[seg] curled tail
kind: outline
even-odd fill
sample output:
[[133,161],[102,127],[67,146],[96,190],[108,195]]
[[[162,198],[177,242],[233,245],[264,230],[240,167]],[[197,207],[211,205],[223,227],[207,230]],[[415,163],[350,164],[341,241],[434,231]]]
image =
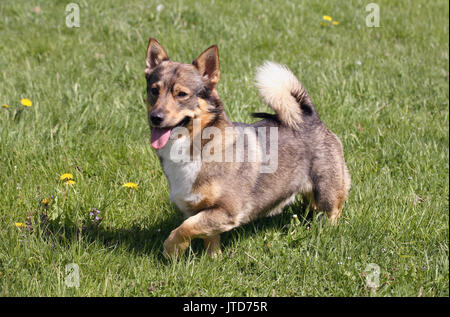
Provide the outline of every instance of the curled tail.
[[281,123],[294,129],[298,129],[302,121],[302,112],[309,114],[315,111],[309,96],[304,87],[291,71],[287,67],[271,62],[267,61],[257,69],[256,78],[256,85],[265,101],[276,113],[278,118]]

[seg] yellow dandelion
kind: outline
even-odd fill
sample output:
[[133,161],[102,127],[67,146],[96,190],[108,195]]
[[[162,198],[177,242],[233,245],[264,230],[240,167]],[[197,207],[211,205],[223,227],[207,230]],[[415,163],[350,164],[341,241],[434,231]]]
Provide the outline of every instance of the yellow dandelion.
[[32,105],[32,101],[30,99],[24,98],[22,99],[21,100],[21,104],[26,107],[31,107]]
[[337,25],[340,23],[337,21],[333,21],[332,23],[333,25]]
[[60,180],[71,180],[73,179],[73,175],[69,173],[64,173],[66,174],[62,174],[60,177]]
[[124,187],[138,189],[138,185],[132,182],[129,182],[122,185],[122,187]]
[[19,228],[25,227],[27,226],[23,223],[19,222],[15,222],[15,226]]
[[1,107],[5,108],[9,108],[9,105],[5,104]]
[[74,185],[75,183],[76,182],[72,180],[68,180],[64,183],[70,185]]
[[332,21],[332,18],[330,16],[326,15],[324,15],[323,18],[323,20],[330,21]]
[[45,198],[40,202],[44,205],[48,205],[50,203],[50,199],[49,198]]

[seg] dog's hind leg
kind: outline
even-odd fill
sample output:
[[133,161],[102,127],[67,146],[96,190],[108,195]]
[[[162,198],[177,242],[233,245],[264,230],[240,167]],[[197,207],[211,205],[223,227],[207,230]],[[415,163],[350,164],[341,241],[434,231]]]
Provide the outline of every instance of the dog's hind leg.
[[222,253],[220,247],[220,235],[218,234],[219,235],[203,238],[204,244],[204,246],[210,256],[215,257],[218,255],[220,255]]
[[328,219],[332,225],[338,224],[337,223],[338,219],[341,215],[341,209],[335,207],[329,212],[327,212],[327,215]]
[[217,251],[220,246],[220,233],[228,231],[236,227],[240,224],[233,215],[233,214],[222,208],[215,208],[213,209],[208,209],[200,212],[195,215],[190,217],[183,222],[178,228],[174,229],[164,243],[164,254],[169,257],[181,255],[188,247],[192,239],[197,238],[201,238],[206,239],[211,250]]
[[315,191],[315,196],[317,203],[317,208],[318,210],[326,212],[328,219],[331,224],[337,224],[337,219],[341,216],[342,210],[342,206],[344,202],[346,196],[344,190],[337,190],[337,191],[333,188],[329,188],[325,189],[321,188],[323,189]]

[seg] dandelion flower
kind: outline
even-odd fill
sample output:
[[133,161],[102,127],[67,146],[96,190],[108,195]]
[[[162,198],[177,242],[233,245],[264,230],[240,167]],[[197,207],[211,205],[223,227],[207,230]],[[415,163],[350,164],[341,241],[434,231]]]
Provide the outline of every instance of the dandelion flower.
[[15,222],[15,226],[19,228],[25,227],[27,226],[23,223],[19,222]]
[[50,199],[49,198],[45,198],[40,202],[44,205],[48,205],[50,203]]
[[337,21],[333,21],[332,23],[333,25],[337,25],[340,23]]
[[32,105],[32,101],[30,99],[24,98],[22,99],[21,100],[21,104],[26,107],[31,107]]
[[122,185],[122,187],[124,187],[138,189],[138,185],[132,182],[129,182]]
[[1,107],[5,108],[9,108],[9,105],[5,104]]
[[74,185],[75,183],[76,182],[72,180],[68,180],[64,183],[70,185]]
[[324,15],[323,18],[323,20],[330,21],[332,21],[332,18],[330,16],[326,15]]
[[62,174],[60,177],[60,180],[73,180],[73,175],[69,173],[64,173],[66,174]]

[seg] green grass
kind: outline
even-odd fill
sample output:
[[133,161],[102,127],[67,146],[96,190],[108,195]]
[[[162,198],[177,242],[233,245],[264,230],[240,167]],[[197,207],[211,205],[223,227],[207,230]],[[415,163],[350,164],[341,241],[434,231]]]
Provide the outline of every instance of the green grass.
[[[0,296],[419,296],[449,296],[449,43],[449,6],[447,1],[379,1],[381,28],[367,28],[365,1],[210,1],[180,1],[165,3],[162,11],[156,11],[157,1],[80,1],[80,28],[65,27],[65,1],[8,1],[0,3],[0,105],[8,104],[10,108],[0,108]],[[204,253],[201,241],[195,241],[184,257],[170,264],[161,255],[163,241],[183,218],[168,199],[168,183],[150,146],[145,103],[144,55],[149,36],[157,37],[173,60],[189,63],[211,44],[219,44],[222,77],[218,90],[231,120],[251,122],[251,111],[267,111],[253,83],[255,67],[267,59],[288,65],[306,86],[323,121],[341,138],[353,184],[340,224],[336,228],[315,220],[304,221],[300,203],[286,209],[283,215],[258,221],[223,234],[223,256],[213,260]],[[367,288],[364,270],[371,262],[380,266],[380,287],[374,292]],[[78,263],[81,273],[79,289],[65,286],[65,264]],[[91,224],[88,214],[93,207],[99,209],[104,219],[98,226]],[[66,188],[58,176],[72,172],[76,184]],[[321,26],[323,14],[340,22],[338,26]],[[21,97],[33,100],[33,107],[25,108],[20,103]],[[34,229],[16,228],[15,223],[28,221]],[[124,182],[138,183],[138,190],[122,188]],[[53,195],[47,211],[40,201]],[[292,218],[294,212],[303,222],[297,225]],[[32,11],[39,4],[41,13]]]

